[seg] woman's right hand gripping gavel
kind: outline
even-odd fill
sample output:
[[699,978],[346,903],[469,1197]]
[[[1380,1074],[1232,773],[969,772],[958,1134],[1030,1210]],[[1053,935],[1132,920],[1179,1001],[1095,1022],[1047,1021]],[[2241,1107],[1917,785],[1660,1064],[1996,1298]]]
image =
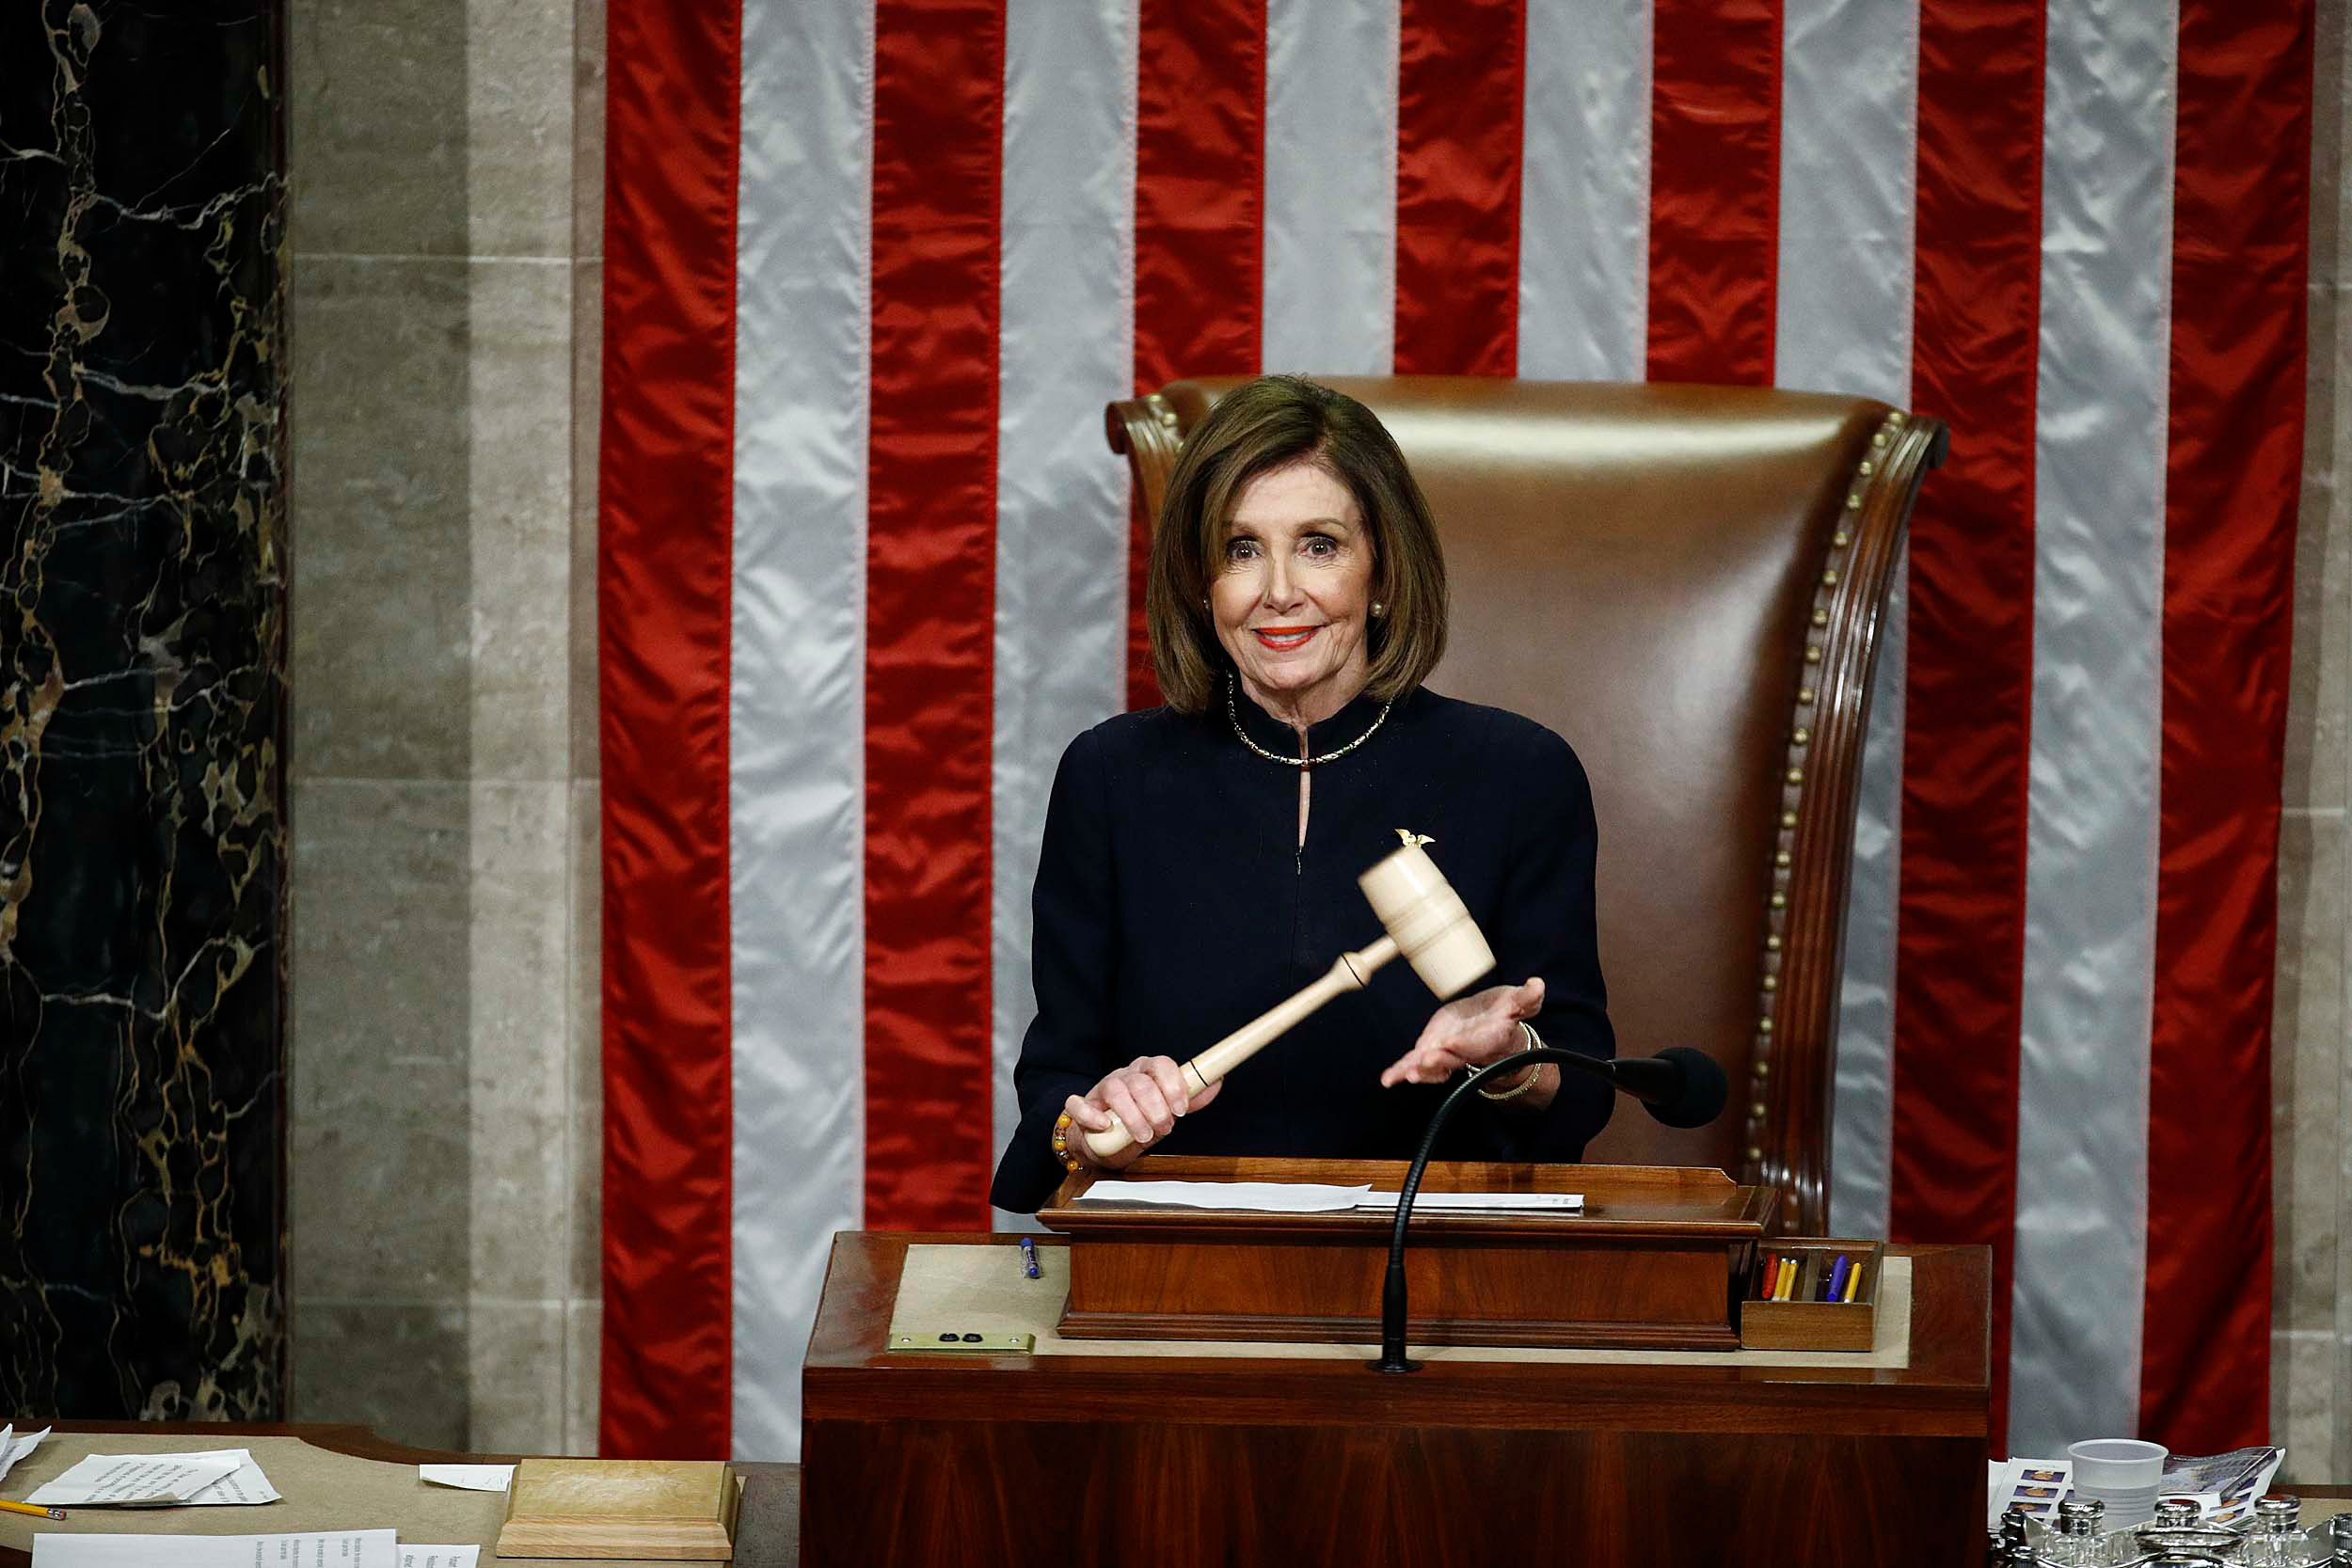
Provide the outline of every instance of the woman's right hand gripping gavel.
[[[1071,1123],[1066,1140],[1068,1148],[1093,1169],[1119,1170],[1134,1163],[1171,1132],[1178,1118],[1213,1101],[1223,1086],[1221,1078],[1197,1093],[1189,1092],[1186,1079],[1178,1063],[1167,1055],[1141,1057],[1107,1074],[1084,1096],[1069,1096],[1063,1109]],[[1085,1143],[1085,1133],[1105,1132],[1115,1125],[1123,1125],[1134,1141],[1108,1156],[1096,1155]]]

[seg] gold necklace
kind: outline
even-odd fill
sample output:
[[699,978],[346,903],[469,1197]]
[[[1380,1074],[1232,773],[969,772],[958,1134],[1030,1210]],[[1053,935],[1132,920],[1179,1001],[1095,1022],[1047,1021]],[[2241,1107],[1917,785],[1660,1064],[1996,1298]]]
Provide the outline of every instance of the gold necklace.
[[1235,695],[1236,681],[1229,674],[1227,696],[1228,716],[1234,733],[1248,751],[1266,760],[1292,768],[1303,768],[1327,764],[1346,755],[1365,743],[1384,724],[1393,703],[1385,703],[1370,726],[1355,739],[1321,756],[1295,757],[1276,753],[1259,745],[1248,736],[1238,718]]

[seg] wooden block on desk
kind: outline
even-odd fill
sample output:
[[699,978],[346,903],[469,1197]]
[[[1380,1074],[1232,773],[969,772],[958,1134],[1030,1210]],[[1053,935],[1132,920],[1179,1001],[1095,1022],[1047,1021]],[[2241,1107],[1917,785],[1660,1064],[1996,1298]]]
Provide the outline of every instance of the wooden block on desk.
[[501,1557],[727,1561],[734,1557],[733,1536],[740,1500],[740,1481],[723,1462],[524,1459],[517,1466],[497,1549]]

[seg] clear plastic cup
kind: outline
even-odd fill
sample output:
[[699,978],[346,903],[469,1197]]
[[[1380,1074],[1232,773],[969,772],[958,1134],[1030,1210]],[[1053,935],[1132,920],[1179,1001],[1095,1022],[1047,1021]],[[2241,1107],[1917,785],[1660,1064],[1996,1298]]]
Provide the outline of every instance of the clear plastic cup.
[[2076,1497],[2105,1503],[2105,1528],[2110,1531],[2137,1527],[2153,1519],[2168,1450],[2161,1445],[2135,1439],[2103,1438],[2075,1443],[2067,1449],[2074,1465],[2073,1484]]

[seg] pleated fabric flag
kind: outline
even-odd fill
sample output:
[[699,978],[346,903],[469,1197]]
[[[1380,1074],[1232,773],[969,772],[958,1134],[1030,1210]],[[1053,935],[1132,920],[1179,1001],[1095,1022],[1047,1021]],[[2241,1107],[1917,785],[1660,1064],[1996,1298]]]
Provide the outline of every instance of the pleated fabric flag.
[[2206,1452],[2265,1435],[2270,1314],[2269,1057],[2278,829],[2303,401],[2312,18],[2310,0],[612,0],[600,561],[607,1121],[603,1429],[606,1452],[797,1458],[799,1367],[834,1230],[986,1228],[988,1172],[1013,1119],[1009,1073],[1027,1011],[1027,894],[1054,763],[1076,732],[1152,694],[1136,611],[1140,562],[1123,467],[1103,445],[1101,405],[1183,374],[1281,370],[1773,384],[1873,395],[1951,422],[1952,462],[1925,487],[1876,691],[1853,891],[1835,1131],[1836,1228],[1994,1247],[1998,1430],[2031,1453],[2081,1434],[2134,1433]]

